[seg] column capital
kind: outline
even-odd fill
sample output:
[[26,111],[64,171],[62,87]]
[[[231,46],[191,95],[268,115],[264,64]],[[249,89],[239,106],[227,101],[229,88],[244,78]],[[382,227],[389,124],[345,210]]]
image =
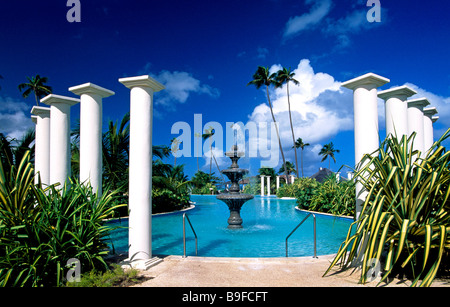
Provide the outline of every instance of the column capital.
[[145,87],[150,88],[154,91],[152,92],[157,92],[162,90],[166,88],[160,83],[148,75],[145,75],[141,76],[124,78],[120,78],[118,81],[128,88],[131,89],[135,87]]
[[41,99],[41,103],[43,103],[52,106],[50,105],[58,104],[63,103],[61,104],[66,104],[70,106],[72,106],[80,102],[80,99],[69,97],[59,95],[51,94]]
[[99,86],[92,83],[86,83],[76,86],[71,87],[70,86],[69,91],[75,94],[80,96],[83,94],[94,94],[104,98],[111,96],[115,94],[116,93],[112,91]]
[[439,116],[433,116],[432,119],[433,124],[434,123],[438,120],[439,120]]
[[38,116],[34,115],[33,116],[32,114],[31,119],[34,124],[37,124],[37,120]]
[[408,108],[413,107],[423,110],[424,107],[430,104],[430,103],[427,98],[419,98],[417,99],[407,100],[408,106]]
[[387,100],[391,98],[398,98],[401,100],[406,100],[407,98],[417,94],[417,92],[407,86],[399,86],[401,87],[397,87],[382,91],[378,92],[378,97],[386,101]]
[[46,107],[34,106],[31,111],[31,115],[32,114],[36,116],[49,116],[50,114],[50,108]]
[[349,89],[354,90],[360,87],[364,87],[377,88],[382,86],[385,84],[390,82],[390,80],[386,78],[380,76],[373,73],[369,73],[359,77],[349,80],[341,84],[341,86]]
[[430,118],[431,120],[434,116],[434,115],[438,113],[436,107],[430,107],[428,108],[424,108],[423,113],[424,111],[424,116],[426,116]]

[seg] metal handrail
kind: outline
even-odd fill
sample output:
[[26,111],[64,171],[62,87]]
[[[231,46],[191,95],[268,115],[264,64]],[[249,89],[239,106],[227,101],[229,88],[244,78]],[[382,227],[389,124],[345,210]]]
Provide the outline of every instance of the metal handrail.
[[292,231],[286,238],[285,245],[286,243],[286,257],[288,257],[288,240],[291,235],[303,224],[306,220],[307,219],[312,215],[314,219],[313,227],[314,229],[314,257],[312,258],[318,258],[316,255],[316,217],[313,213],[309,213]]
[[198,238],[190,220],[187,214],[185,212],[183,215],[183,252],[184,250],[183,258],[186,258],[186,232],[185,221],[187,217],[187,219],[189,224],[194,234],[195,238],[195,254],[197,257],[198,251]]

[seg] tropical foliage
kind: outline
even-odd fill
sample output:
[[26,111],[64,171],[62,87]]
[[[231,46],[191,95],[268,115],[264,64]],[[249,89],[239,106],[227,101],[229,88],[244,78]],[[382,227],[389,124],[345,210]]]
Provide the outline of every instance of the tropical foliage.
[[215,194],[217,193],[217,189],[216,185],[219,181],[220,179],[218,177],[214,176],[214,173],[211,175],[202,171],[199,171],[192,177],[191,182],[191,186],[192,188],[191,193],[194,194],[206,195]]
[[293,184],[280,187],[277,193],[277,197],[295,197],[299,209],[328,213],[336,215],[340,215],[353,216],[355,211],[355,186],[353,181],[337,181],[335,176],[331,176],[321,183],[311,178],[297,178]]
[[308,143],[304,143],[302,139],[303,138],[298,138],[295,142],[294,146],[292,146],[296,149],[300,148],[302,149],[301,154],[301,173],[302,177],[304,176],[303,167],[303,152],[305,147],[311,145]]
[[355,263],[361,264],[361,282],[365,283],[374,263],[381,264],[382,277],[381,282],[398,273],[408,275],[413,281],[412,285],[429,286],[434,279],[442,263],[449,259],[448,254],[450,246],[450,185],[450,153],[441,144],[450,134],[450,129],[433,146],[427,153],[421,153],[413,149],[414,134],[407,139],[405,135],[400,141],[394,137],[388,137],[376,153],[364,156],[355,175],[368,194],[358,219],[354,224],[357,230],[350,231],[326,273],[339,262],[344,269]]
[[31,94],[33,93],[35,97],[36,105],[39,106],[39,100],[45,96],[52,93],[52,87],[49,86],[44,83],[48,83],[48,78],[46,77],[42,77],[39,75],[37,75],[33,77],[27,77],[28,82],[22,83],[18,85],[18,88],[21,93],[23,91],[22,95],[25,99],[26,98]]
[[331,142],[329,143],[324,145],[323,147],[318,154],[318,155],[322,155],[322,160],[321,162],[325,161],[328,157],[329,161],[329,167],[327,168],[331,169],[331,160],[332,158],[335,164],[336,162],[335,153],[339,153],[341,151],[339,150],[334,148],[334,146],[333,142]]
[[99,199],[90,188],[73,181],[70,186],[66,185],[63,189],[58,191],[51,187],[44,190],[40,185],[34,186],[34,170],[30,160],[30,153],[26,152],[18,167],[12,165],[7,173],[0,161],[0,286],[60,286],[63,282],[64,272],[67,272],[66,264],[69,259],[74,258],[78,259],[83,270],[98,269],[103,269],[107,267],[103,257],[108,253],[106,238],[111,228],[102,221],[110,216],[115,208],[110,206],[114,194],[105,194]]

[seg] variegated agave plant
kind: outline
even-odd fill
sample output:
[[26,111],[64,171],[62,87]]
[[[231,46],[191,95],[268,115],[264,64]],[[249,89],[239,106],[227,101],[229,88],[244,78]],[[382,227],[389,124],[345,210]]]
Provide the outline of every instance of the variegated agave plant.
[[[407,272],[411,277],[413,286],[430,286],[434,279],[443,259],[450,249],[450,169],[450,153],[442,146],[442,142],[450,136],[450,129],[424,154],[412,149],[415,135],[405,136],[400,140],[395,137],[389,137],[383,142],[378,151],[370,155],[365,155],[357,168],[355,175],[368,193],[360,215],[349,230],[347,237],[325,274],[339,262],[343,269],[356,264],[361,265],[361,283],[365,283],[374,263],[381,264],[382,277],[380,283],[395,272]],[[352,227],[356,225],[356,232]]]

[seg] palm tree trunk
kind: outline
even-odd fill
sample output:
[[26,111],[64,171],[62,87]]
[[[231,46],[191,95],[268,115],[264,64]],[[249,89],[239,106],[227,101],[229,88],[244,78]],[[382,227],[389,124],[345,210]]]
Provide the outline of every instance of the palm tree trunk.
[[302,177],[304,177],[303,166],[303,149],[302,147],[301,158],[301,167]]
[[295,146],[295,139],[293,126],[291,112],[290,100],[289,89],[289,82],[288,80],[286,84],[287,86],[288,105],[290,123],[292,135],[293,141],[293,146],[295,154],[295,158],[296,172],[297,177],[299,176],[298,167],[297,149]]
[[276,120],[274,116],[271,102],[269,94],[268,86],[266,86],[266,92],[268,100],[272,118],[275,125],[277,136],[279,144],[280,151],[282,156],[283,164],[286,177],[286,180],[287,184],[289,183],[287,170],[284,153],[282,147],[281,140],[279,135],[278,128]]
[[36,92],[37,91],[34,92],[36,103],[36,105],[39,106],[39,102],[38,99]]

